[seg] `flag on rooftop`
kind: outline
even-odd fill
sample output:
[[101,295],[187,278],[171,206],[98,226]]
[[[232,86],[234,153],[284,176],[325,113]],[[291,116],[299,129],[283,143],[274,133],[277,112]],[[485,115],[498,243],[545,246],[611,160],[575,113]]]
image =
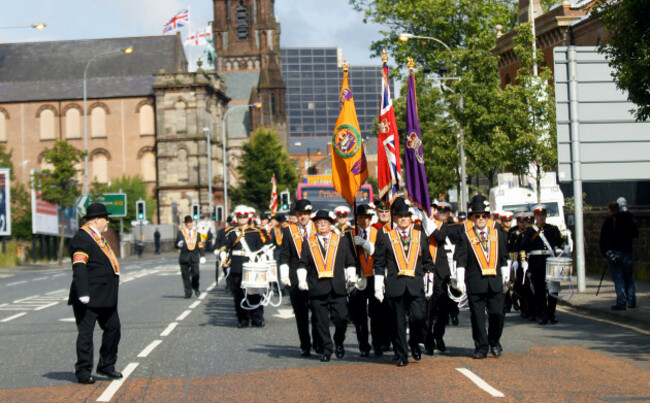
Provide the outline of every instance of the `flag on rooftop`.
[[189,6],[180,11],[171,18],[164,26],[163,34],[170,32],[170,31],[179,29],[183,27],[189,26],[190,20],[190,11]]

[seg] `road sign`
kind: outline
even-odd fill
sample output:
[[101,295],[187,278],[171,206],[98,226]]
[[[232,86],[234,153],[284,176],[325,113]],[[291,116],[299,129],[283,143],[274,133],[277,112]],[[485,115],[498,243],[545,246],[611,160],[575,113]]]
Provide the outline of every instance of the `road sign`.
[[78,198],[77,201],[78,212],[80,216],[85,216],[87,206],[95,202],[103,203],[106,207],[108,212],[111,217],[125,217],[127,214],[127,198],[125,193],[105,193],[92,200],[88,195],[84,195]]

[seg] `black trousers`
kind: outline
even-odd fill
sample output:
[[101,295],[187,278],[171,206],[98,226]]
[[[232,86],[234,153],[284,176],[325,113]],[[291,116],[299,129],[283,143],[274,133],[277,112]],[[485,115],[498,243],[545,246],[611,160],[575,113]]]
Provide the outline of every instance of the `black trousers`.
[[369,304],[368,311],[370,318],[370,328],[372,339],[372,347],[375,352],[383,351],[383,348],[389,345],[394,336],[394,328],[391,325],[393,318],[387,297],[383,302],[379,302],[374,296],[374,287],[372,293],[369,298]]
[[[231,271],[230,276],[232,280],[232,289],[236,314],[238,322],[243,325],[251,323],[254,325],[261,325],[264,321],[263,310],[263,306],[260,306],[252,310],[249,310],[242,308],[241,304],[245,296],[244,291],[241,287],[242,277],[242,273],[232,273]],[[248,304],[252,306],[258,305],[262,299],[262,295],[258,294],[247,295]]]
[[94,350],[93,341],[93,334],[96,322],[103,331],[101,345],[99,352],[100,357],[97,367],[100,370],[113,370],[117,359],[118,346],[121,336],[121,326],[119,316],[117,311],[117,307],[105,308],[93,308],[80,303],[73,303],[73,310],[77,327],[78,333],[76,344],[77,361],[75,365],[75,374],[78,379],[87,379],[91,374],[94,360],[93,355]]
[[450,299],[447,293],[447,284],[443,283],[434,285],[434,294],[426,303],[426,318],[425,323],[426,329],[424,343],[426,348],[434,349],[434,340],[443,338],[449,321],[449,317],[453,306],[457,306],[454,301]]
[[345,334],[347,327],[347,317],[348,313],[346,300],[346,296],[330,293],[326,295],[315,297],[309,297],[310,304],[315,321],[315,331],[321,344],[322,354],[331,355],[333,348],[332,338],[329,330],[330,318],[335,327],[334,342],[337,345],[342,345],[345,339]]
[[535,309],[534,313],[541,319],[547,319],[555,315],[555,308],[557,303],[557,299],[548,295],[546,280],[546,256],[534,256],[529,259],[529,270],[532,275],[532,279],[534,290],[534,299]]
[[371,347],[368,341],[369,337],[368,315],[369,305],[369,300],[374,299],[371,287],[367,287],[363,290],[354,289],[352,293],[349,294],[349,308],[351,318],[355,326],[359,350],[362,352],[370,352]]
[[[309,302],[308,291],[303,291],[299,290],[297,284],[290,287],[290,299],[294,314],[300,342],[300,348],[303,350],[309,350],[312,346],[309,329]],[[314,334],[314,346],[318,348],[318,344],[316,341],[316,335],[315,326],[312,326],[312,331]]]
[[[390,297],[391,303],[394,311],[395,325],[396,325],[394,345],[395,352],[398,358],[407,359],[408,353],[408,346],[415,348],[422,342],[424,337],[426,301],[424,295],[416,296],[411,296],[406,292],[402,296],[394,297]],[[407,315],[410,334],[410,338],[407,345],[406,335]]]
[[[470,310],[472,333],[475,345],[475,350],[483,353],[487,353],[490,346],[500,346],[500,338],[502,334],[505,319],[505,315],[503,311],[504,301],[504,294],[501,292],[493,292],[489,291],[486,293],[468,293],[468,301]],[[488,327],[487,332],[485,326],[486,318],[485,316],[486,308],[488,316]]]
[[195,263],[181,263],[180,266],[181,272],[185,295],[187,297],[191,296],[193,290],[199,291],[199,277],[200,279],[199,262]]

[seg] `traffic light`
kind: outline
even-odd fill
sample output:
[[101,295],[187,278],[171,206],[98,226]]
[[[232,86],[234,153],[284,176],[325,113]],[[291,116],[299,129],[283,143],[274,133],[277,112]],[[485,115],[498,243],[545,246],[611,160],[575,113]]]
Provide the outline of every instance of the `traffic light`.
[[194,221],[198,221],[199,219],[200,214],[199,209],[199,204],[197,203],[193,203],[192,206],[192,217]]
[[222,222],[223,220],[223,206],[219,205],[218,205],[215,210],[215,214],[216,214],[215,220],[218,222]]
[[143,200],[139,200],[137,201],[136,202],[136,214],[137,220],[141,221],[146,219],[146,208],[145,201]]
[[288,210],[290,202],[290,198],[289,191],[287,190],[283,191],[282,191],[280,195],[281,197],[281,209],[284,210]]

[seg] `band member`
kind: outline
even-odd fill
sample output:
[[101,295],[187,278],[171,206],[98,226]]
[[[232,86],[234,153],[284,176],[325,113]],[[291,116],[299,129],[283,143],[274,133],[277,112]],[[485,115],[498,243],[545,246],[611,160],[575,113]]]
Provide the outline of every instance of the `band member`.
[[369,357],[371,346],[368,342],[368,314],[371,318],[372,348],[377,356],[382,356],[382,345],[389,341],[384,339],[386,334],[385,329],[386,322],[382,316],[381,303],[374,298],[373,257],[376,241],[379,230],[370,225],[371,217],[371,211],[369,205],[363,204],[357,206],[355,217],[358,236],[354,236],[354,243],[357,249],[360,267],[359,280],[349,296],[349,306],[351,318],[355,325],[358,343],[361,357]]
[[349,222],[349,218],[350,210],[347,206],[339,206],[335,208],[334,212],[336,215],[336,230],[341,233],[345,232],[352,231],[352,227]]
[[540,204],[533,207],[534,222],[524,233],[522,247],[526,252],[528,259],[528,269],[531,274],[531,278],[534,289],[535,312],[538,318],[538,323],[545,326],[549,321],[554,324],[558,322],[555,313],[557,302],[557,294],[560,290],[559,283],[549,285],[547,290],[546,273],[546,261],[549,256],[553,257],[562,253],[565,246],[565,241],[557,226],[546,223],[547,210],[545,205]]
[[458,309],[456,303],[449,298],[448,291],[450,280],[450,272],[447,253],[445,247],[447,240],[447,230],[452,206],[446,202],[438,202],[436,206],[436,213],[433,220],[425,220],[425,230],[429,238],[429,243],[428,247],[435,266],[433,281],[429,286],[433,286],[433,296],[427,300],[426,322],[425,353],[432,356],[436,347],[441,353],[447,350],[443,338],[450,313]]
[[373,226],[379,229],[387,228],[389,230],[391,226],[391,213],[389,208],[384,201],[377,201],[376,206],[377,222]]
[[[425,234],[413,226],[409,207],[402,197],[397,197],[392,206],[393,215],[397,228],[379,234],[374,257],[374,287],[375,297],[381,302],[384,298],[384,292],[391,301],[394,315],[394,324],[396,328],[396,336],[393,342],[397,359],[397,366],[406,366],[408,362],[408,346],[410,345],[413,358],[417,360],[421,360],[421,351],[419,345],[423,340],[424,333],[425,303],[424,277],[426,272],[433,272],[434,268],[428,246],[428,240]],[[410,329],[410,339],[407,345],[406,334],[407,315]]]
[[294,209],[297,223],[290,222],[282,231],[282,243],[280,257],[280,277],[283,285],[290,288],[290,298],[296,322],[300,344],[301,356],[310,356],[310,348],[314,347],[316,352],[322,351],[314,325],[312,323],[312,332],[314,341],[313,346],[310,337],[309,328],[309,296],[307,291],[299,289],[297,271],[303,245],[309,237],[315,230],[311,220],[312,206],[310,200],[302,199],[295,202]]
[[[510,279],[515,281],[516,275],[514,271],[514,264],[515,260],[513,260],[514,255],[510,252],[509,237],[509,232],[512,227],[513,221],[513,213],[509,211],[504,211],[500,213],[499,220],[502,226],[502,230],[506,239],[509,256],[510,266],[509,268],[510,272]],[[506,289],[505,288],[504,312],[510,312],[513,306],[517,311],[519,307],[516,294],[513,294],[513,282],[508,282]]]
[[73,277],[67,305],[72,305],[78,332],[76,343],[77,360],[75,366],[75,374],[79,383],[92,385],[96,379],[91,375],[93,364],[93,332],[96,321],[103,331],[97,373],[113,378],[122,378],[122,374],[115,370],[118,347],[121,335],[121,326],[117,308],[120,269],[118,262],[111,248],[102,235],[108,226],[108,213],[105,205],[101,203],[93,203],[87,207],[86,222],[77,232],[70,242],[69,249],[71,254]]
[[186,300],[191,298],[193,289],[197,298],[200,294],[199,289],[200,270],[199,272],[200,253],[199,250],[202,246],[202,242],[200,242],[198,232],[194,227],[194,223],[191,215],[184,216],[184,226],[182,230],[177,232],[175,247],[180,250],[179,261]]
[[[378,327],[377,343],[381,343],[381,349],[374,349],[375,356],[381,356],[385,352],[390,350],[390,344],[395,338],[395,327],[393,323],[393,318],[392,309],[388,298],[381,302],[375,298],[370,299],[376,308],[371,310],[370,314]],[[392,228],[391,210],[384,201],[378,200],[375,202],[376,210],[376,222],[371,226],[381,232],[388,231]],[[375,331],[372,330],[372,322],[371,324],[371,331],[373,339],[373,343],[375,343]],[[372,287],[374,292],[374,276]]]
[[249,226],[249,214],[250,210],[244,206],[237,206],[234,211],[236,222],[236,228],[228,233],[224,245],[229,256],[223,263],[230,268],[229,275],[232,279],[231,282],[235,308],[238,322],[238,328],[244,328],[250,325],[254,327],[265,327],[263,307],[260,304],[262,296],[258,294],[253,294],[247,295],[248,305],[257,307],[253,309],[245,309],[241,306],[245,296],[244,291],[241,286],[243,271],[243,264],[249,261],[252,254],[262,248],[266,240],[265,236],[258,229]]
[[[478,359],[486,358],[489,349],[495,357],[499,357],[503,351],[500,342],[503,329],[505,316],[503,310],[504,298],[503,289],[504,285],[509,279],[507,246],[505,237],[502,232],[488,225],[490,214],[486,207],[487,203],[483,195],[477,195],[472,199],[470,215],[470,221],[464,225],[464,233],[456,249],[457,271],[457,289],[467,292],[470,310],[472,331],[475,347],[473,358]],[[488,330],[485,329],[485,316],[486,308],[488,315]]]
[[308,237],[307,241],[303,242],[301,255],[296,272],[298,280],[298,286],[301,291],[308,291],[310,304],[315,320],[315,330],[319,335],[322,350],[320,361],[329,362],[333,347],[332,338],[329,331],[330,317],[335,327],[334,340],[336,357],[342,358],[345,352],[343,346],[347,324],[347,306],[346,301],[347,287],[356,283],[358,279],[356,269],[354,256],[342,236],[332,231],[333,219],[327,211],[319,210],[313,218],[316,231]]

